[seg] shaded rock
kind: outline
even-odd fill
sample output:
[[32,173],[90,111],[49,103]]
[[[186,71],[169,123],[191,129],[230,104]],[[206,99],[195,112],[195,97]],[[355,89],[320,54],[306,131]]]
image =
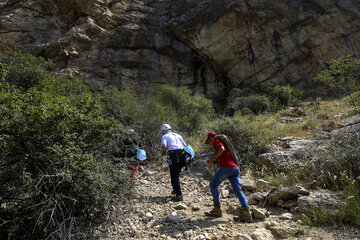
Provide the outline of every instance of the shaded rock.
[[176,223],[180,222],[180,217],[177,215],[170,214],[169,216],[168,214],[165,220],[168,222],[172,223]]
[[279,218],[279,219],[286,220],[292,220],[293,216],[293,214],[291,213],[284,213],[280,215]]
[[[55,71],[77,71],[81,74],[87,74],[101,86],[111,84],[144,92],[149,92],[154,88],[161,85],[192,85],[195,92],[200,92],[212,97],[228,95],[232,87],[257,82],[282,85],[287,84],[303,89],[311,93],[315,88],[312,79],[325,65],[328,60],[359,51],[359,10],[359,2],[355,0],[310,2],[298,1],[237,1],[233,0],[219,1],[192,0],[181,2],[173,0],[145,1],[58,0],[54,1],[37,0],[39,1],[25,0],[21,1],[3,1],[0,5],[0,24],[2,30],[0,34],[0,55],[9,49],[16,48],[53,60],[55,64]],[[231,91],[230,100],[252,93],[246,88],[245,91]],[[300,115],[295,107],[296,116]]]
[[251,194],[249,198],[248,196],[248,204],[251,205],[259,205],[264,203],[265,201],[265,196],[266,198],[265,194],[258,192],[254,192],[256,193]]
[[336,192],[324,189],[313,191],[307,196],[302,196],[298,198],[298,205],[299,211],[303,213],[307,213],[311,211],[312,209],[317,208],[322,208],[320,209],[327,211],[325,210],[333,211],[336,206],[340,204],[342,200],[343,192]]
[[249,235],[255,240],[275,240],[275,239],[272,234],[271,231],[264,229],[258,229],[256,230],[252,233]]
[[201,208],[199,204],[193,204],[192,207],[192,211],[195,211],[193,212],[198,211],[201,209]]
[[251,236],[247,234],[240,234],[236,236],[235,239],[240,240],[252,240]]
[[176,204],[173,208],[177,210],[182,210],[187,209],[187,206],[183,203],[180,203]]
[[278,203],[278,200],[282,200],[284,201],[299,197],[299,195],[309,195],[309,192],[305,189],[299,186],[291,186],[293,187],[285,188],[281,188],[267,195],[268,202],[270,205],[274,205]]
[[301,139],[303,140],[296,140],[288,143],[290,148],[286,151],[280,151],[269,153],[260,154],[256,161],[259,166],[267,167],[265,168],[269,169],[284,169],[293,167],[304,166],[308,161],[311,156],[311,151],[317,141],[311,140],[307,140]]
[[296,208],[298,204],[297,201],[298,200],[287,200],[282,206],[283,208],[291,210],[292,209]]
[[253,208],[251,209],[254,219],[259,219],[261,220],[266,218],[266,214],[263,212],[255,208]]
[[244,178],[240,180],[241,187],[243,191],[247,191],[252,192],[256,190],[255,183],[252,179],[251,179]]
[[271,227],[270,230],[275,237],[276,235],[276,237],[281,239],[285,239],[289,237],[290,237],[290,233],[292,229],[290,229],[282,227],[277,226],[275,227]]
[[336,129],[337,128],[337,124],[333,121],[330,121],[330,122],[321,126],[322,131],[330,132]]
[[360,114],[345,120],[340,123],[341,128],[335,130],[330,133],[330,137],[333,139],[339,140],[344,139],[344,140],[355,139],[359,139],[360,137]]
[[227,207],[226,212],[229,214],[233,214],[234,215],[238,214],[238,210],[237,207],[233,206],[231,206],[231,205]]
[[339,127],[345,127],[357,124],[360,124],[360,114],[356,115],[350,118],[344,120],[339,123]]

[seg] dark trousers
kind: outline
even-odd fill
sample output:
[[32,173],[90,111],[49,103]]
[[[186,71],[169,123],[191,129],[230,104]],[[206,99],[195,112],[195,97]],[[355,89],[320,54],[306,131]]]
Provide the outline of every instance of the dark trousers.
[[170,173],[171,179],[171,183],[174,191],[177,196],[182,196],[182,193],[180,183],[179,175],[181,171],[180,164],[180,160],[181,154],[183,150],[181,149],[177,149],[179,150],[172,150],[168,151],[169,159]]

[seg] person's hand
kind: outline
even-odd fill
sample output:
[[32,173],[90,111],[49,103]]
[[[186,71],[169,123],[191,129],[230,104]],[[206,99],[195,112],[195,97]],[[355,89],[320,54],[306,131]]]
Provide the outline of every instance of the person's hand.
[[211,157],[209,161],[207,163],[208,166],[210,166],[214,164],[215,158],[213,157]]

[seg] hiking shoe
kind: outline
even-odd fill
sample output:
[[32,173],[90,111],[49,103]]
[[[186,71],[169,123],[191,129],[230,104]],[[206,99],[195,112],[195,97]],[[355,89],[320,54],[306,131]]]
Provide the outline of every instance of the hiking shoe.
[[222,212],[220,206],[220,204],[214,204],[214,208],[209,212],[205,212],[206,217],[207,216],[214,217],[222,217]]
[[179,196],[175,195],[177,196],[173,196],[170,198],[174,201],[183,201],[183,196]]
[[252,219],[252,214],[250,208],[246,207],[239,207],[238,210],[238,215],[239,213],[238,217],[234,217],[234,221],[241,221],[248,222],[252,222],[253,218]]

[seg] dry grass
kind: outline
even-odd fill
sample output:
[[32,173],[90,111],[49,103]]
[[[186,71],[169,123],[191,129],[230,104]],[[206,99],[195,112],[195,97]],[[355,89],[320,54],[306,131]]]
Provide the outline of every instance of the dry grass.
[[287,114],[289,114],[289,108],[272,115],[262,115],[254,116],[252,124],[259,128],[268,129],[271,134],[275,137],[281,137],[290,136],[307,139],[316,137],[321,131],[322,126],[326,125],[333,121],[337,125],[338,123],[352,115],[351,107],[348,102],[348,98],[346,97],[340,99],[312,102],[304,102],[302,107],[299,108],[305,113],[305,116],[301,116],[302,120],[301,121],[287,122],[281,121],[282,117]]

